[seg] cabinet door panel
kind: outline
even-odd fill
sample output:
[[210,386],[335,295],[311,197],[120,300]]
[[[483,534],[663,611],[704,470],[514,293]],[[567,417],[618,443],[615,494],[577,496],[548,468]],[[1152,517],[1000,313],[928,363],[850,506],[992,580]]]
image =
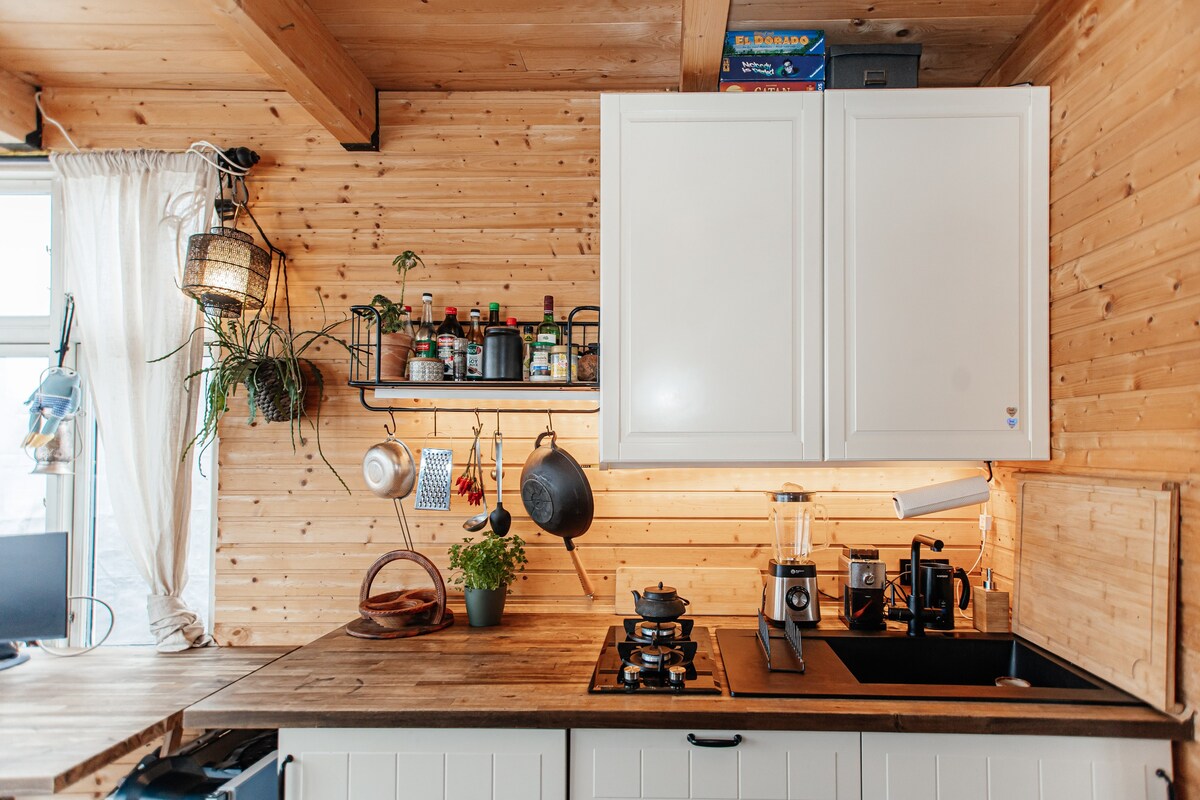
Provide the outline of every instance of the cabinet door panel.
[[[743,740],[736,748],[708,748],[689,745],[686,730],[571,730],[571,800],[606,800],[631,797],[641,800],[688,800],[695,798],[730,800],[860,800],[859,733],[839,733],[755,731],[742,732]],[[731,731],[691,731],[698,736],[729,738]],[[636,785],[628,776],[640,777],[640,791],[630,792]]]
[[760,463],[820,459],[821,99],[814,93],[770,96],[686,95],[609,95],[602,98],[601,346],[602,400],[601,462],[609,463]]
[[1171,749],[1169,741],[1065,737],[863,733],[862,738],[862,800],[1040,800],[1158,800],[1165,796],[1165,784],[1153,775],[1158,767],[1171,772]]
[[1002,89],[829,92],[826,97],[826,237],[827,457],[831,459],[943,458],[1048,458],[1048,388],[1047,95],[1044,89],[1018,87]]
[[288,800],[480,800],[566,800],[566,730],[446,729],[284,729],[280,731],[280,754],[294,756],[296,762],[292,769],[299,779],[288,783]]
[[349,796],[355,800],[393,800],[397,795],[397,758],[395,753],[352,753],[349,758]]

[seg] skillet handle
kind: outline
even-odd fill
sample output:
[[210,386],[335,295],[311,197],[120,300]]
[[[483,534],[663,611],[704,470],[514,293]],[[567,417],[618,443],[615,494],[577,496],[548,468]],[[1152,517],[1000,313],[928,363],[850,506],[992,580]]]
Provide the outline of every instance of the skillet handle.
[[590,579],[580,559],[577,551],[574,547],[570,547],[569,552],[584,592],[587,597],[594,600],[595,591]]
[[548,436],[551,437],[551,447],[552,449],[556,447],[556,432],[552,431],[547,431],[540,434],[535,441],[535,450],[540,447],[544,438]]

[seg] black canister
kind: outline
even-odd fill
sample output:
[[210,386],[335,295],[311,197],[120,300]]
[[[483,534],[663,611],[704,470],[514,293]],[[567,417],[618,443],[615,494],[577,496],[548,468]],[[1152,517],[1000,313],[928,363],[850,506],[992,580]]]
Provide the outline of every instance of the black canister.
[[523,343],[520,333],[516,328],[505,326],[489,328],[485,334],[483,357],[483,380],[521,381],[522,377]]

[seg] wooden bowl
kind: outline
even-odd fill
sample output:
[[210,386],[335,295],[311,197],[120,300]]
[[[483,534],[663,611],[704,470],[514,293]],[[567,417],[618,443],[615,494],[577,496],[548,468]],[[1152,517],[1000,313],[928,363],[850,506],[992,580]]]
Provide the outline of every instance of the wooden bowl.
[[432,588],[419,588],[385,593],[371,597],[359,603],[359,612],[362,617],[372,620],[381,626],[394,629],[414,625],[427,623],[439,605],[437,591]]

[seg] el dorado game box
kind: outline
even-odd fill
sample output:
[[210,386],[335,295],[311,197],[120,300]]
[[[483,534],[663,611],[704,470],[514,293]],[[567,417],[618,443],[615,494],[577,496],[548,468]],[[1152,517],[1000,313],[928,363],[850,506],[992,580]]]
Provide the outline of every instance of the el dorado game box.
[[823,30],[764,30],[760,31],[727,31],[723,52],[723,56],[756,55],[825,55],[825,39]]
[[722,81],[718,89],[722,92],[780,92],[803,91],[822,91],[825,87],[824,82],[806,81]]
[[723,58],[720,81],[795,81],[816,82],[825,81],[825,56],[807,55],[757,55],[755,56],[728,56]]

